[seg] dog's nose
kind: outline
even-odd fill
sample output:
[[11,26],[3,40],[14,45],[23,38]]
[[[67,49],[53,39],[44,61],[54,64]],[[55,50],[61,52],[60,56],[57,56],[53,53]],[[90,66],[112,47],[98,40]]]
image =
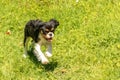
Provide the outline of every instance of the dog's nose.
[[52,34],[49,34],[49,36],[52,36]]

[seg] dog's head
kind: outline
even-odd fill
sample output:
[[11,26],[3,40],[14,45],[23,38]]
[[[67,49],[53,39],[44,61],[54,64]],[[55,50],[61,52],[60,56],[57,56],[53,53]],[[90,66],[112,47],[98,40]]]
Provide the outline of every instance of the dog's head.
[[41,34],[43,38],[49,42],[51,42],[54,36],[54,32],[57,27],[59,24],[59,22],[57,20],[53,19],[52,19],[48,22],[46,22],[42,24],[42,27],[40,27]]

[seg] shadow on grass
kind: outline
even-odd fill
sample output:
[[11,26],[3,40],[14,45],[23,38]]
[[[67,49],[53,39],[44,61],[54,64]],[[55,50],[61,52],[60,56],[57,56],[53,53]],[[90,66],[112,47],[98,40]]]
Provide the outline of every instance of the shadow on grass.
[[39,67],[39,66],[43,66],[46,72],[47,71],[55,71],[53,70],[57,67],[58,63],[57,64],[56,60],[52,60],[52,62],[48,62],[50,63],[45,65],[41,64],[41,62],[37,60],[37,59],[32,52],[33,51],[28,51],[28,55],[31,56],[29,58],[35,65]]
[[58,63],[53,61],[48,64],[46,65],[43,65],[45,69],[45,71],[55,71],[53,70],[57,67]]

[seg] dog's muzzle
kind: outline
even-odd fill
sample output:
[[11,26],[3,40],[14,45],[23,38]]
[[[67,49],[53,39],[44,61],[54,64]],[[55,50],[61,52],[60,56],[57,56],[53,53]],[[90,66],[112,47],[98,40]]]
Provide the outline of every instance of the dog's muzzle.
[[46,40],[49,42],[52,42],[52,40],[54,36],[53,32],[49,32],[46,36]]

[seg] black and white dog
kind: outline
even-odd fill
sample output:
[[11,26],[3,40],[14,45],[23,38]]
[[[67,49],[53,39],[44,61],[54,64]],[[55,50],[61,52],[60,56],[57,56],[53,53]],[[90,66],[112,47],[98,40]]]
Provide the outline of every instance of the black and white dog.
[[57,27],[59,24],[59,22],[57,20],[53,19],[52,19],[48,22],[44,22],[40,20],[32,20],[28,21],[26,25],[25,24],[24,35],[24,46],[25,52],[24,57],[26,57],[27,53],[28,43],[30,36],[33,40],[34,45],[33,49],[34,48],[33,52],[36,57],[37,57],[38,61],[41,61],[42,64],[46,64],[49,63],[48,59],[45,57],[40,48],[41,48],[42,45],[44,45],[48,48],[47,49],[46,53],[45,53],[47,57],[51,57],[52,55],[52,40],[54,36],[54,32]]

